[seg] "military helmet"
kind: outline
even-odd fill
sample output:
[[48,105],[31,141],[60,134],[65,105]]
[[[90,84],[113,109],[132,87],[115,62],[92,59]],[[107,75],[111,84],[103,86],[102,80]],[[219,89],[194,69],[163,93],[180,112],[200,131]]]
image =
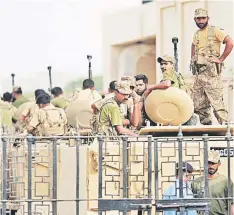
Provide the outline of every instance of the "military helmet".
[[93,110],[92,112],[91,106],[94,102],[94,100],[88,99],[85,100],[77,99],[75,101],[71,102],[67,108],[65,110],[67,116],[68,124],[75,128],[76,127],[78,126],[80,128],[90,128],[90,121],[93,115]]
[[146,113],[151,120],[156,123],[159,123],[165,125],[172,125],[176,126],[184,123],[188,121],[191,117],[194,111],[194,107],[193,102],[189,95],[184,91],[180,89],[173,87],[169,87],[169,88],[161,90],[156,90],[152,91],[146,99],[145,103],[145,107]]

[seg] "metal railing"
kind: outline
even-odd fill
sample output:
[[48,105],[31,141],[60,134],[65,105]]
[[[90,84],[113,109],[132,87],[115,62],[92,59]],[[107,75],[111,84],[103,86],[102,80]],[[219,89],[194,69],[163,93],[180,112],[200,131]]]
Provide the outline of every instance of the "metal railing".
[[[97,215],[108,214],[124,214],[158,214],[170,210],[176,211],[182,214],[188,214],[189,210],[203,211],[208,214],[211,200],[225,200],[228,205],[228,214],[230,214],[231,204],[233,200],[233,191],[231,187],[233,172],[234,146],[233,138],[229,132],[226,136],[217,136],[213,137],[206,135],[194,137],[183,137],[180,132],[177,137],[159,137],[145,136],[134,138],[123,136],[116,137],[115,140],[103,136],[94,137],[94,141],[90,146],[83,144],[87,142],[87,137],[42,137],[27,136],[29,137],[1,135],[1,214],[30,214],[42,214],[55,215],[68,213],[59,211],[61,208],[74,209],[69,214],[83,215],[96,210]],[[210,198],[208,175],[208,153],[210,149],[219,150],[221,154],[221,166],[219,170],[227,179],[228,195],[221,198]],[[202,196],[197,196],[194,192],[190,197],[187,191],[191,190],[191,186],[200,176],[204,176],[204,184],[201,188]],[[190,181],[183,183],[183,162],[189,162],[194,168]],[[73,189],[75,194],[68,197],[63,196],[63,189],[64,185],[69,189]],[[72,177],[67,177],[62,186],[61,177],[65,177],[63,169],[74,173]],[[72,149],[73,157],[60,155],[68,148]],[[175,193],[168,195],[166,191],[174,185]],[[95,170],[91,177],[86,170],[88,168]],[[85,196],[80,194],[83,187],[87,187]],[[74,168],[65,165],[68,161],[74,163]],[[178,177],[176,177],[176,162],[179,166]],[[87,150],[92,152],[93,158],[89,159]],[[84,177],[89,178],[86,183],[81,182]],[[96,206],[88,205],[92,202],[97,202]],[[86,149],[85,153],[80,151]],[[82,166],[86,165],[86,169]]]

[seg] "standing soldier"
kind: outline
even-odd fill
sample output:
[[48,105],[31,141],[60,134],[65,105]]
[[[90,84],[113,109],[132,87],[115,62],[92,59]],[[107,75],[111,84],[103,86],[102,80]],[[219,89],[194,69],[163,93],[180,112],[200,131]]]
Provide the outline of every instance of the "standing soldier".
[[[199,29],[195,32],[191,49],[191,67],[194,75],[196,75],[195,80],[193,92],[193,97],[195,109],[195,113],[199,115],[201,124],[208,125],[212,125],[212,120],[210,110],[212,105],[214,114],[220,124],[228,121],[228,113],[225,107],[223,100],[223,89],[221,77],[222,67],[224,61],[229,54],[232,50],[233,46],[233,42],[231,38],[221,29],[217,27],[208,25],[209,18],[207,10],[200,8],[195,10],[195,15],[194,20]],[[224,51],[220,56],[220,49],[221,43],[226,44]]]

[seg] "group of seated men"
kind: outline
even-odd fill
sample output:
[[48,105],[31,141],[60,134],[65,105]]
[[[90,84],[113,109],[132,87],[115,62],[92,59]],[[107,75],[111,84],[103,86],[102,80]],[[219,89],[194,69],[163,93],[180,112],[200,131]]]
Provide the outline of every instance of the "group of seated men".
[[[65,111],[69,104],[78,99],[90,99],[94,102],[91,106],[93,112],[93,116],[90,127],[94,134],[100,133],[109,136],[125,134],[132,136],[137,136],[138,131],[141,127],[145,126],[148,120],[152,125],[156,125],[148,117],[144,108],[144,102],[148,95],[155,89],[166,89],[171,86],[179,88],[189,93],[189,91],[181,75],[176,74],[175,67],[175,59],[167,55],[158,58],[163,76],[162,80],[159,84],[149,85],[147,76],[143,74],[136,75],[136,77],[124,76],[119,80],[112,81],[109,85],[108,93],[101,96],[94,88],[94,82],[89,79],[83,80],[83,89],[74,91],[73,97],[69,99],[63,95],[63,91],[60,87],[56,87],[51,90],[52,97],[42,89],[35,90],[35,101],[30,101],[23,95],[21,87],[14,87],[13,93],[4,93],[0,105],[2,111],[2,115],[1,119],[2,125],[9,126],[13,126],[17,130],[33,134],[37,136],[66,135],[69,129],[69,125]],[[189,123],[196,124],[196,118],[192,117]]]

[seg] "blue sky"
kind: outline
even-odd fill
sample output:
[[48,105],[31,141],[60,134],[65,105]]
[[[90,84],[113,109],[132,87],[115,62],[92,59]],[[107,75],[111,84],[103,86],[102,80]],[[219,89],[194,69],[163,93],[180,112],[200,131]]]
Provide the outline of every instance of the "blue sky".
[[116,12],[116,11],[136,6],[141,4],[141,0],[46,0],[0,0],[0,15],[1,37],[0,56],[1,60],[0,67],[0,83],[2,86],[2,91],[11,90],[11,73],[15,73],[15,81],[17,85],[23,86],[24,91],[30,91],[39,88],[48,88],[48,75],[47,66],[52,65],[53,85],[58,85],[63,87],[68,81],[87,75],[88,63],[86,55],[91,53],[93,56],[92,64],[93,74],[102,74],[102,40],[102,17],[107,14]]

